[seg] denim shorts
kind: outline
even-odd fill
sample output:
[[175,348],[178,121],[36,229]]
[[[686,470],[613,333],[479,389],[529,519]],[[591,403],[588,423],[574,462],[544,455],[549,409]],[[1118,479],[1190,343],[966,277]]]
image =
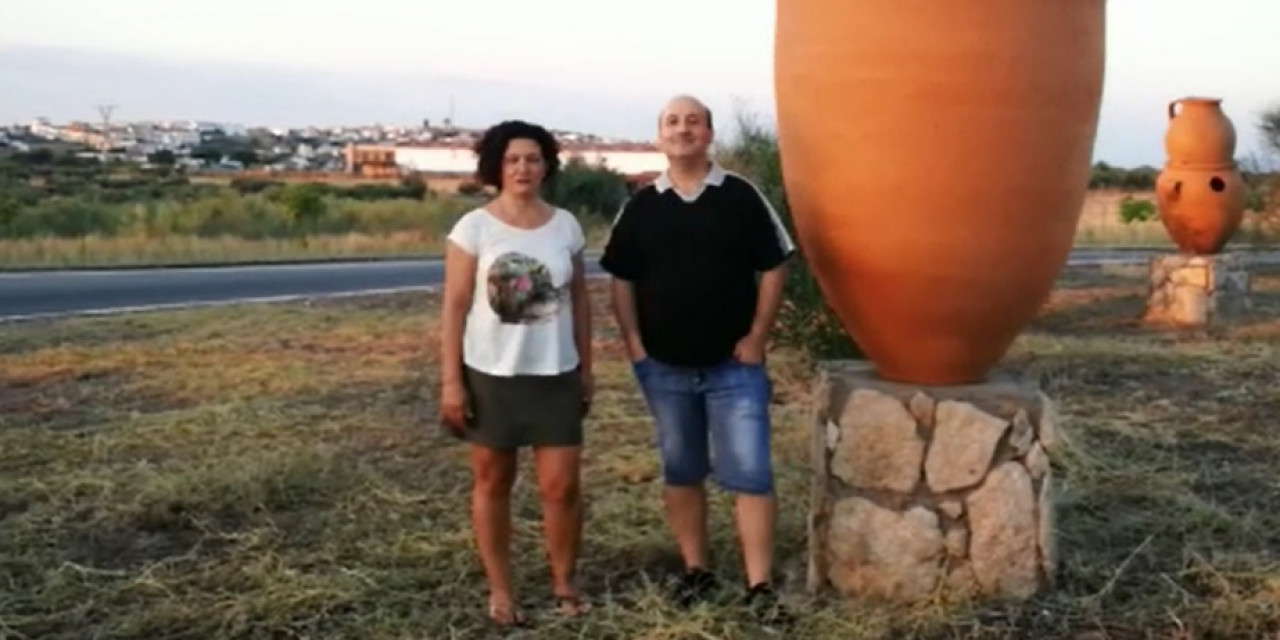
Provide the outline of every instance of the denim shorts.
[[633,364],[633,370],[655,423],[664,479],[671,486],[697,486],[712,472],[719,486],[730,492],[758,495],[770,494],[773,490],[770,439],[771,426],[769,410],[772,386],[764,365],[743,364],[733,360],[707,368],[675,367],[647,357]]

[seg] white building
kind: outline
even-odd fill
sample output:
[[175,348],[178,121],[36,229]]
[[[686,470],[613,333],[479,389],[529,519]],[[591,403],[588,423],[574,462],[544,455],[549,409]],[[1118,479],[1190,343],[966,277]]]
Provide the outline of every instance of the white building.
[[459,146],[433,146],[395,146],[394,151],[394,162],[403,170],[427,173],[437,173],[458,174],[475,172],[476,158],[471,149]]
[[168,148],[189,147],[197,146],[200,142],[200,134],[194,130],[171,129],[158,131],[155,135],[155,139],[163,146]]
[[656,149],[636,147],[630,148],[587,148],[567,150],[561,154],[562,160],[567,162],[570,157],[576,156],[589,165],[606,167],[625,175],[632,175],[664,171],[667,165],[667,157]]
[[[647,145],[566,145],[561,154],[562,164],[576,156],[589,165],[606,167],[625,175],[659,172],[665,169],[667,161],[662,153]],[[407,145],[394,147],[394,161],[402,170],[426,173],[469,174],[475,172],[476,156],[470,147],[458,145]]]
[[29,125],[30,133],[35,136],[46,139],[58,139],[61,134],[61,130],[58,126],[51,124],[47,118],[38,118]]

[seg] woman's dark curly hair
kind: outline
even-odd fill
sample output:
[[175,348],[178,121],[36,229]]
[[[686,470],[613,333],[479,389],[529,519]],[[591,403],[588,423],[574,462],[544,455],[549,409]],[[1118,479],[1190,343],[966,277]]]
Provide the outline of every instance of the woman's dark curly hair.
[[559,144],[551,133],[541,126],[520,120],[507,120],[490,127],[475,144],[474,150],[478,157],[476,172],[477,179],[483,184],[501,189],[503,162],[509,143],[515,139],[531,139],[539,146],[546,169],[543,181],[548,182],[557,174],[560,167]]

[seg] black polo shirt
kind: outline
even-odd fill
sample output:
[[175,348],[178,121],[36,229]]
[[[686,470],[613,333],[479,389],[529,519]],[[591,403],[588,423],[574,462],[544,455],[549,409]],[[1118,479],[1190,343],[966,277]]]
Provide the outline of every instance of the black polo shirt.
[[646,353],[657,360],[675,366],[708,367],[731,358],[735,344],[749,332],[754,317],[758,291],[757,274],[777,267],[794,252],[794,245],[778,215],[759,189],[752,182],[713,163],[698,193],[689,198],[681,197],[665,174],[629,197],[615,218],[600,264],[609,274],[634,284],[639,330]]

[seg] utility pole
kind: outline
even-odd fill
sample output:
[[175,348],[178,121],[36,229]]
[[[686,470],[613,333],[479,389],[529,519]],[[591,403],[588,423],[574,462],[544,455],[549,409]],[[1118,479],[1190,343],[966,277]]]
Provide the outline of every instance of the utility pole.
[[114,104],[100,104],[95,107],[102,118],[102,151],[104,152],[110,148],[110,120],[113,113],[118,106]]
[[447,132],[455,130],[454,121],[453,121],[455,110],[455,97],[452,93],[450,96],[447,114],[444,120],[444,126]]
[[109,125],[111,116],[117,107],[115,104],[101,104],[96,107],[102,119],[103,123],[104,129]]

